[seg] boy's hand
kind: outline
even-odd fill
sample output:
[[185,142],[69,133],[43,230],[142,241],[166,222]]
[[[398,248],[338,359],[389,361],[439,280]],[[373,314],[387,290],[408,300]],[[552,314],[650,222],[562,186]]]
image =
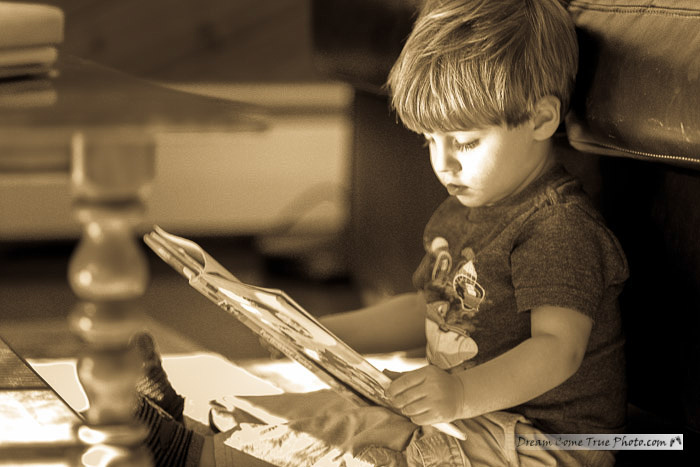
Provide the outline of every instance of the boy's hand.
[[392,380],[395,380],[404,374],[404,372],[397,372],[392,370],[386,369],[382,370],[382,372]]
[[436,423],[451,421],[459,417],[463,399],[463,386],[459,378],[444,371],[433,365],[428,366],[406,373],[392,382],[388,389],[387,394],[395,407],[399,409],[415,423],[419,425],[428,425]]

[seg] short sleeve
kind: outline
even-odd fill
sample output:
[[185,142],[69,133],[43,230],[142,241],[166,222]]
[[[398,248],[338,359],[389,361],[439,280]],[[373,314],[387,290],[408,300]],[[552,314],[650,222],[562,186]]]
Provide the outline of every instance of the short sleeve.
[[618,242],[601,221],[578,206],[569,204],[559,204],[545,207],[537,211],[523,225],[522,230],[515,243],[511,256],[512,279],[518,311],[528,311],[538,306],[549,305],[574,309],[595,320],[602,303],[612,293],[616,296],[627,275],[627,264]]

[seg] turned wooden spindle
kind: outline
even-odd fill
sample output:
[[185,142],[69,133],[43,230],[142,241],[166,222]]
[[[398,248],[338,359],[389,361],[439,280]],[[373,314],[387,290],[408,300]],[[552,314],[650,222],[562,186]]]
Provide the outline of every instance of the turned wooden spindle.
[[[151,459],[139,448],[146,432],[132,419],[136,380],[139,376],[139,365],[127,346],[132,333],[139,328],[139,300],[146,287],[149,272],[134,231],[145,212],[144,202],[155,173],[154,135],[169,131],[224,132],[260,131],[266,128],[261,110],[249,105],[189,94],[159,86],[85,60],[62,53],[51,73],[46,76],[0,82],[0,170],[25,174],[70,173],[73,192],[73,213],[82,225],[83,235],[69,266],[70,284],[80,301],[70,316],[71,329],[86,344],[78,364],[80,380],[90,401],[84,424],[75,429],[85,448],[80,462],[84,465],[148,465]],[[33,209],[37,199],[29,196],[23,209]],[[42,235],[52,229],[41,226]],[[65,150],[70,140],[70,151]]]
[[150,466],[152,460],[141,445],[147,431],[132,418],[136,404],[135,384],[142,372],[137,355],[128,346],[131,336],[143,326],[138,300],[145,292],[148,280],[148,270],[146,258],[135,236],[135,229],[142,220],[145,211],[144,199],[154,176],[155,149],[150,135],[124,131],[74,133],[71,143],[71,182],[74,202],[73,213],[83,227],[81,239],[70,261],[68,274],[71,288],[80,300],[69,317],[71,329],[84,343],[84,350],[78,361],[78,376],[87,396],[90,405],[85,414],[86,423],[77,428],[78,438],[86,446],[82,456],[82,465],[118,466]]

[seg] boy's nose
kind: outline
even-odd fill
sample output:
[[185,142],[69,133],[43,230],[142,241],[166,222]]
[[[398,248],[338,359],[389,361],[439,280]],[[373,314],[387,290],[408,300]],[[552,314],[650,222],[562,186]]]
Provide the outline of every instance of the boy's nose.
[[460,163],[456,158],[453,150],[443,144],[431,148],[431,156],[433,160],[433,165],[436,172],[442,172],[457,173],[461,171],[462,167]]

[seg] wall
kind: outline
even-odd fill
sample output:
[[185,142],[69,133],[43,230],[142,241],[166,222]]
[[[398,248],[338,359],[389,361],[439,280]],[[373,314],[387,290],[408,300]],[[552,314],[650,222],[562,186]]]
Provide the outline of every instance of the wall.
[[64,52],[93,60],[139,76],[175,81],[306,81],[316,78],[311,51],[310,0],[123,0],[115,1],[93,0],[47,0],[42,2],[63,8],[66,19]]

